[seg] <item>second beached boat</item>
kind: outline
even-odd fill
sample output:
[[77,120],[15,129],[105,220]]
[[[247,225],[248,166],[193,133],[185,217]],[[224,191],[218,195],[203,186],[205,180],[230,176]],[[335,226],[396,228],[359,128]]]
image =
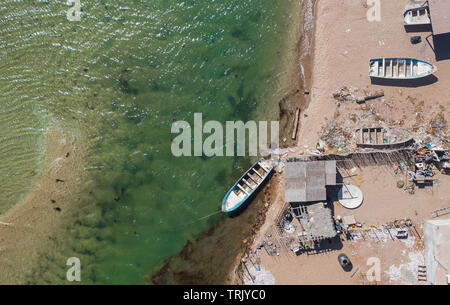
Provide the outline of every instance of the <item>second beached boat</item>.
[[407,131],[403,129],[398,128],[384,127],[367,127],[355,130],[356,143],[358,147],[363,148],[381,149],[394,148],[406,147],[412,144],[414,140],[411,134]]
[[370,65],[370,69],[369,76],[373,78],[394,79],[416,79],[425,77],[430,75],[436,72],[437,68],[432,64],[428,62],[421,60],[410,58],[379,58],[377,59],[371,59],[369,63]]
[[246,202],[250,200],[256,192],[264,183],[267,180],[273,169],[273,167],[268,160],[261,159],[253,165],[237,182],[228,192],[223,200],[222,205],[222,211],[226,213],[236,212],[237,211],[244,206]]

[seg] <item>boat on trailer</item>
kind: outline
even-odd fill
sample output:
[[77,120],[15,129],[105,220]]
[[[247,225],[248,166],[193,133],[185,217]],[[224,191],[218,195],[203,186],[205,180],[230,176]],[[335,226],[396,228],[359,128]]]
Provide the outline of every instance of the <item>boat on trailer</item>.
[[416,79],[425,77],[430,75],[436,72],[437,68],[432,64],[428,62],[421,60],[410,58],[380,58],[376,59],[371,59],[369,63],[370,67],[369,75],[371,78],[392,79]]
[[224,198],[222,202],[222,212],[227,213],[237,212],[240,208],[244,206],[246,202],[250,200],[256,192],[264,183],[268,178],[273,170],[273,166],[272,166],[270,161],[264,159],[260,159],[242,176],[239,179],[236,183],[228,192]]
[[404,23],[406,26],[423,25],[430,25],[431,23],[430,15],[428,6],[425,6],[421,7],[411,8],[404,11]]

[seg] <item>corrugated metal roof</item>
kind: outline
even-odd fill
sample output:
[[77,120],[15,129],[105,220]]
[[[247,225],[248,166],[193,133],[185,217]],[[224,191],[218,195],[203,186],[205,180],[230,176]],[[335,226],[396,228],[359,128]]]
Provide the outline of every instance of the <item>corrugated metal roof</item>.
[[450,0],[428,0],[429,4],[430,14],[432,25],[434,35],[438,35],[443,34],[450,33]]
[[286,163],[286,167],[285,178],[286,182],[285,187],[285,198],[286,202],[301,202],[324,201],[326,200],[326,185],[334,185],[336,182],[336,161],[317,161],[305,162],[301,161],[299,162],[290,162]]
[[326,181],[326,185],[336,185],[336,160],[333,160],[325,162],[325,167],[326,177],[325,175]]
[[306,163],[302,162],[289,162],[286,164],[285,181],[285,202],[297,202],[301,201],[302,202],[306,200]]

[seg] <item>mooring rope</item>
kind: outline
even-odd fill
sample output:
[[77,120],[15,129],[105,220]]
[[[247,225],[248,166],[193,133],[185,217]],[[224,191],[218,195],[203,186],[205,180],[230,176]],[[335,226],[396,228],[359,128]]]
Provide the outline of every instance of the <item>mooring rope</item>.
[[199,218],[191,222],[187,223],[183,225],[180,226],[184,226],[192,224],[200,221],[204,219],[208,218],[217,214],[221,212],[220,211],[216,211],[216,212],[209,214],[205,216]]
[[179,228],[194,224],[202,220],[213,216],[220,213],[221,211],[219,210],[205,216],[203,216],[193,221],[182,224],[175,227],[173,227],[169,230],[165,230],[162,232],[172,232]]

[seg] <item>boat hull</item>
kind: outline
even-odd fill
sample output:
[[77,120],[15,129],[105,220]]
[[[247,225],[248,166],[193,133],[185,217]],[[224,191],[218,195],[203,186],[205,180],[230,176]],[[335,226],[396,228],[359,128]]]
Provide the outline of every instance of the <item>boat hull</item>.
[[437,71],[437,69],[434,65],[430,63],[425,61],[412,58],[378,58],[376,59],[371,59],[369,62],[369,76],[373,79],[407,80],[413,80],[427,77],[431,75]]
[[224,198],[222,202],[222,212],[223,212],[231,216],[237,215],[243,211],[259,192],[264,186],[271,177],[273,173],[273,167],[267,168],[268,172],[264,175],[258,185],[244,198],[236,204],[231,207],[227,207],[227,201],[231,195],[237,188],[237,186],[248,173],[259,163],[265,161],[262,159],[252,165],[252,167],[242,175],[231,189],[227,193]]
[[396,149],[410,146],[414,143],[414,139],[410,133],[404,130],[397,129],[393,128],[375,127],[366,127],[364,128],[356,129],[355,134],[357,147],[361,148],[382,149]]

